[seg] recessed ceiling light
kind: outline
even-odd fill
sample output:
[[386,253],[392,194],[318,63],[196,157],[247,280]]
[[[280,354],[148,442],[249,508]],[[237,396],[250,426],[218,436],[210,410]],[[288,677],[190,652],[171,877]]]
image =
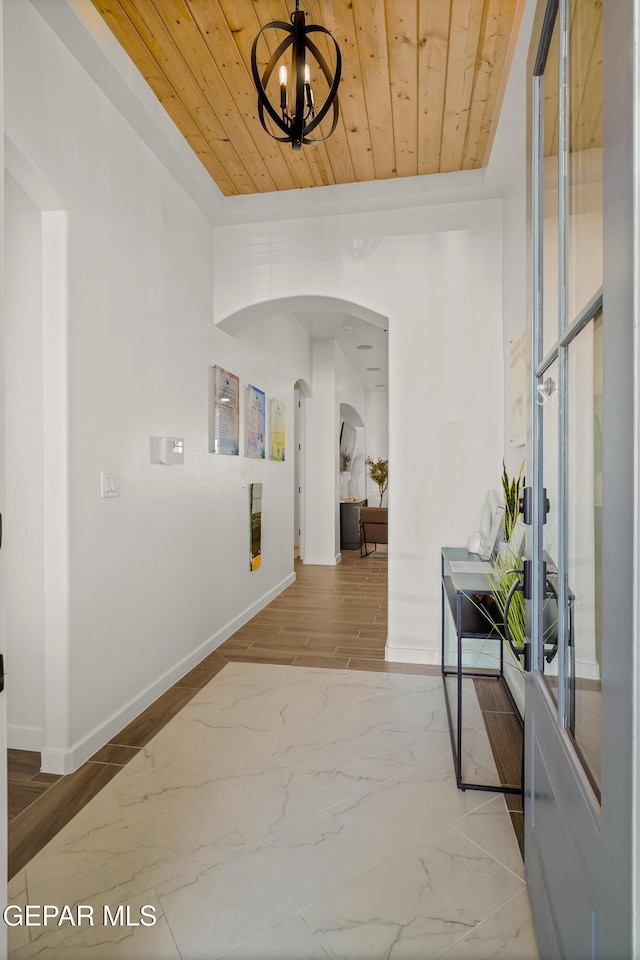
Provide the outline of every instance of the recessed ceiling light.
[[375,366],[373,367],[369,367],[365,369],[369,372],[379,371],[382,368]]
[[368,350],[373,349],[372,345],[366,344],[362,344],[357,346],[358,351],[359,350]]
[[386,387],[386,384],[382,383],[380,384],[376,384],[375,387]]
[[224,397],[220,399],[221,404],[222,403],[229,403],[231,402],[230,398],[226,398]]

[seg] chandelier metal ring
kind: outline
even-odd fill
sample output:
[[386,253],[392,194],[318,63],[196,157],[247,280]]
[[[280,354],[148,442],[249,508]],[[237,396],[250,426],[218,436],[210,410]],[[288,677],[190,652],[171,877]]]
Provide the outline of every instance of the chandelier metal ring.
[[[271,21],[261,28],[253,43],[251,54],[251,69],[258,96],[258,114],[263,128],[274,139],[280,142],[291,142],[294,149],[299,149],[301,145],[326,141],[335,131],[339,117],[339,108],[337,94],[341,73],[342,60],[339,47],[329,30],[319,25],[305,25],[305,13],[299,10],[296,2],[296,10],[291,16],[292,24],[281,21]],[[292,67],[295,84],[295,110],[293,116],[289,115],[286,94],[281,91],[280,114],[268,98],[266,89],[276,65],[290,47],[292,47]],[[323,74],[329,88],[327,96],[319,110],[315,111],[306,62],[306,50],[311,53]],[[261,36],[269,29],[285,31],[288,35],[281,41],[271,57],[261,76],[257,62],[257,46]],[[325,58],[308,34],[321,32],[330,38],[334,46],[336,57],[336,67],[333,76]],[[325,137],[309,137],[327,115],[333,106],[333,118],[331,128]],[[266,124],[265,111],[276,126],[285,136],[278,136]]]

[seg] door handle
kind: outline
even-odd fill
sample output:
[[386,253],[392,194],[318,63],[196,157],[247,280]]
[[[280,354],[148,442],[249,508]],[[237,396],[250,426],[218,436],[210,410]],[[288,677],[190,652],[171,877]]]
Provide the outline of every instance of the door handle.
[[4,691],[5,683],[4,657],[0,653],[0,692]]

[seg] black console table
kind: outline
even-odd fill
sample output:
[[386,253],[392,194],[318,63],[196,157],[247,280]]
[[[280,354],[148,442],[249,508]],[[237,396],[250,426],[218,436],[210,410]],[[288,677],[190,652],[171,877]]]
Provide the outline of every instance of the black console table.
[[[490,615],[483,612],[484,604],[492,598],[491,584],[487,576],[487,564],[483,564],[477,555],[469,554],[466,548],[443,548],[441,553],[442,593],[442,674],[457,784],[459,788],[520,794],[522,789],[522,721],[504,675],[504,651],[502,638],[491,622]],[[486,755],[490,746],[498,775],[497,782],[485,782],[465,777],[465,765],[474,766],[474,760],[465,753],[465,731],[467,740],[475,736],[478,742],[478,750]],[[470,682],[474,684],[480,709],[475,715],[476,728],[470,725],[465,714],[464,690]],[[519,756],[514,757],[512,748],[502,749],[504,744],[518,743],[519,739]],[[467,709],[473,701],[473,692],[467,687]],[[478,660],[495,665],[478,665]]]
[[359,550],[361,545],[361,535],[360,512],[362,507],[367,505],[367,498],[351,498],[340,501],[340,542],[341,549],[350,550]]

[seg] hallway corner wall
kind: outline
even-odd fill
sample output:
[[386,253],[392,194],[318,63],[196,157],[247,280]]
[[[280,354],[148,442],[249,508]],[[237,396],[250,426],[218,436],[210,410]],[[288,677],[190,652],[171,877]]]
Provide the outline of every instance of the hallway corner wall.
[[[478,525],[485,493],[499,481],[503,444],[502,234],[503,208],[499,199],[290,220],[279,219],[276,198],[272,220],[215,227],[217,265],[214,310],[217,319],[271,299],[319,295],[359,305],[389,319],[389,598],[387,659],[438,663],[440,655],[440,547],[465,544]],[[355,261],[349,254],[353,238],[375,237],[368,255]]]
[[4,547],[7,569],[6,625],[7,633],[6,662],[12,680],[7,686],[8,743],[11,748],[41,750],[44,744],[45,710],[44,675],[44,620],[43,385],[42,255],[41,214],[10,174],[5,171],[5,235],[6,239],[4,300],[5,320],[4,358],[5,362],[6,459],[5,476],[6,489]]
[[[5,4],[6,129],[11,138],[63,199],[69,222],[69,328],[68,333],[69,461],[68,474],[70,575],[68,645],[68,741],[44,756],[50,772],[70,772],[293,580],[293,385],[299,377],[311,382],[310,339],[294,318],[279,315],[232,338],[212,324],[215,264],[212,225],[66,49],[30,3]],[[244,458],[246,387],[249,382],[286,403],[286,462]],[[241,452],[237,458],[209,453],[211,367],[217,363],[240,377]],[[249,570],[249,489],[251,482],[263,482],[262,567],[256,572]],[[185,440],[185,463],[169,466],[150,462],[151,436],[179,436]],[[101,473],[119,476],[119,497],[101,499]]]

